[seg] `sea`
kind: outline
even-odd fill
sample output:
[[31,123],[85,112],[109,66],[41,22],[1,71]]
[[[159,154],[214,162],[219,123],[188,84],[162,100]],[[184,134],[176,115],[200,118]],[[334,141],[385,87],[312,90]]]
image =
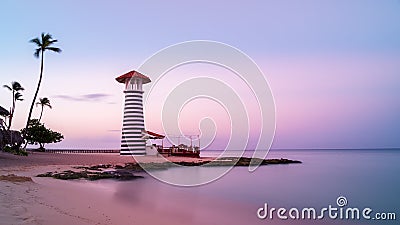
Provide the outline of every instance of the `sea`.
[[[113,191],[115,200],[128,204],[145,204],[154,210],[154,215],[173,214],[193,222],[192,224],[389,224],[400,224],[400,149],[351,149],[329,150],[271,150],[266,158],[284,158],[301,161],[301,164],[269,165],[261,166],[251,173],[247,167],[236,167],[214,181],[194,187],[181,187],[161,181],[149,175],[144,175],[145,179],[124,182],[112,181],[96,181],[96,184]],[[187,168],[183,167],[157,171],[155,177],[166,177],[175,176],[194,180],[216,172],[220,168],[208,167],[197,167]],[[217,156],[222,152],[216,151],[202,152],[202,156]],[[245,152],[245,156],[251,156],[253,152]],[[315,209],[316,218],[313,218],[313,209]]]

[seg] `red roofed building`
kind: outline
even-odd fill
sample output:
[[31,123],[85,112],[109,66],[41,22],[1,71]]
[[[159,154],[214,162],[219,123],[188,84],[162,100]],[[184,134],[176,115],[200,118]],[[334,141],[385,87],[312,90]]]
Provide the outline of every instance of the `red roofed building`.
[[161,139],[165,138],[165,136],[160,134],[154,133],[156,132],[147,131],[146,132],[150,139]]

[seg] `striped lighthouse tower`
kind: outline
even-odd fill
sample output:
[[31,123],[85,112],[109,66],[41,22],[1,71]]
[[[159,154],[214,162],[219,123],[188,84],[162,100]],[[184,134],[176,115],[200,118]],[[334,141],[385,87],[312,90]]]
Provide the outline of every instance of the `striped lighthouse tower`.
[[145,130],[144,122],[143,105],[143,92],[142,85],[152,81],[146,76],[136,71],[131,71],[127,73],[116,78],[119,83],[125,83],[125,91],[124,89],[125,97],[124,112],[121,144],[120,155],[146,155],[146,142],[143,137]]

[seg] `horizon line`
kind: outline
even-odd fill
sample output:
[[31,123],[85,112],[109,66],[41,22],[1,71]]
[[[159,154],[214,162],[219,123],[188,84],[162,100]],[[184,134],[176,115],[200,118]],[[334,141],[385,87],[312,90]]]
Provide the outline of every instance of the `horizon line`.
[[[268,150],[269,151],[273,150],[274,151],[288,151],[315,150],[400,150],[400,147],[381,147],[377,148],[272,148]],[[119,150],[121,149],[115,148],[46,148],[46,150]],[[200,151],[225,151],[223,150],[219,150],[215,149],[211,150],[204,150],[204,149]],[[35,150],[38,148],[27,148],[27,150]],[[243,150],[235,149],[236,150],[227,150],[230,151],[243,151]],[[254,151],[256,150],[252,150],[246,149],[248,150],[244,150],[244,151]],[[258,150],[261,151],[265,151],[267,150]]]

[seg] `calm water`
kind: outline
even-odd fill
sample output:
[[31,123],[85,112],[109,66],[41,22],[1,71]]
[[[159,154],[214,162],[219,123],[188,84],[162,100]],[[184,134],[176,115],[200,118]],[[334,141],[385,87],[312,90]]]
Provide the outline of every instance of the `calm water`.
[[[268,158],[286,158],[300,160],[303,164],[261,166],[254,173],[249,173],[246,167],[237,167],[221,178],[209,184],[190,188],[172,186],[158,181],[151,177],[139,180],[125,182],[101,181],[97,184],[107,186],[114,191],[115,200],[128,204],[145,204],[153,209],[156,213],[172,213],[185,218],[190,222],[201,224],[333,224],[400,224],[400,150],[276,150],[269,153]],[[371,208],[376,212],[396,212],[397,221],[354,220],[350,221],[325,219],[317,221],[307,220],[281,221],[276,218],[272,220],[259,220],[256,216],[256,210],[266,203],[271,207],[277,208],[282,207],[289,209],[293,207],[313,207],[318,210],[329,205],[336,207],[336,200],[338,196],[345,196],[348,201],[348,207]],[[162,176],[186,176],[192,179],[211,172],[216,168],[194,168],[188,169],[177,168],[157,172]]]

